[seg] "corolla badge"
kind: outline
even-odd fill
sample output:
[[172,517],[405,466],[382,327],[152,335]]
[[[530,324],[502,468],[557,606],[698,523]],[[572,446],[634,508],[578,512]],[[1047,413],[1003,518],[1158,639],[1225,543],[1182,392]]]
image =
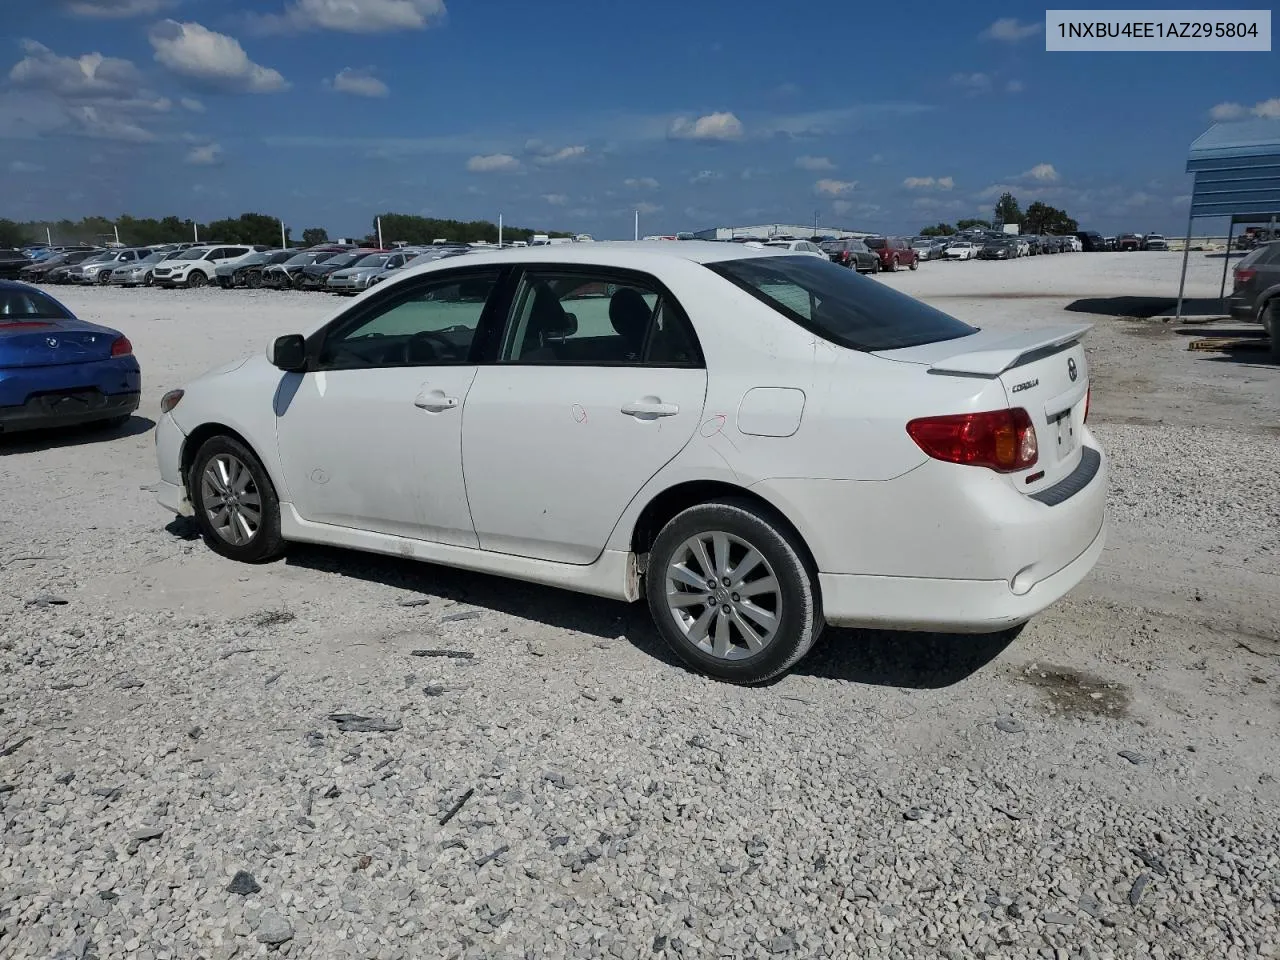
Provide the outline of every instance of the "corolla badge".
[[1076,381],[1078,375],[1077,366],[1074,358],[1068,358],[1068,371],[1069,377],[1072,382]]

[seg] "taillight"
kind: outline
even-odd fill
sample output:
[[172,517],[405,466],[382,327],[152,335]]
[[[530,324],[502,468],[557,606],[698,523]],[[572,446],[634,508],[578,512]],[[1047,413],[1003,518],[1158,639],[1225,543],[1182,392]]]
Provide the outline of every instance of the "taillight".
[[1248,283],[1253,280],[1256,275],[1256,269],[1252,268],[1236,268],[1233,273],[1235,287],[1238,287]]
[[1034,426],[1026,409],[1014,408],[986,412],[921,418],[910,421],[907,425],[907,432],[922,450],[933,458],[953,463],[986,467],[999,472],[1014,472],[1029,468],[1038,461],[1038,447]]
[[111,357],[122,357],[132,355],[132,345],[128,338],[124,336],[120,336],[111,344]]
[[178,405],[184,395],[183,389],[176,389],[168,392],[161,398],[160,407],[162,413],[168,413]]

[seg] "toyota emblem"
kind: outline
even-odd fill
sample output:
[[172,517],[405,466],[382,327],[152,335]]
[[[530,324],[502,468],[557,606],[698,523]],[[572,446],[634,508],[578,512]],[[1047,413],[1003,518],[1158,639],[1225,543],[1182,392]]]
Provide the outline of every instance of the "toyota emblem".
[[1074,358],[1068,358],[1068,363],[1067,365],[1069,377],[1072,382],[1076,380],[1078,375],[1076,362],[1075,362]]

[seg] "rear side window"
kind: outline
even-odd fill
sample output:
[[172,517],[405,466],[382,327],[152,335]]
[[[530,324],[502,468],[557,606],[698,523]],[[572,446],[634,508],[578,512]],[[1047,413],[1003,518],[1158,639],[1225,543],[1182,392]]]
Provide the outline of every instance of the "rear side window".
[[0,288],[0,324],[8,322],[49,319],[70,319],[71,315],[56,302],[40,291],[17,288]]
[[801,256],[757,257],[707,264],[710,269],[815,334],[844,347],[869,352],[895,349],[959,338],[975,333],[978,329],[889,287],[827,261]]

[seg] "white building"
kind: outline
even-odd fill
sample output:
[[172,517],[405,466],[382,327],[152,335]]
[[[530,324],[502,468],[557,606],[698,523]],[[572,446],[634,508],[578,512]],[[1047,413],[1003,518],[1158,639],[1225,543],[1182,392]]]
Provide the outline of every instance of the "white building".
[[743,226],[720,226],[697,231],[692,235],[698,239],[711,240],[732,240],[738,238],[765,240],[781,237],[789,237],[797,239],[808,239],[814,236],[842,238],[860,238],[877,235],[873,232],[855,231],[829,226],[819,226],[815,229],[813,224],[796,224],[775,223]]

